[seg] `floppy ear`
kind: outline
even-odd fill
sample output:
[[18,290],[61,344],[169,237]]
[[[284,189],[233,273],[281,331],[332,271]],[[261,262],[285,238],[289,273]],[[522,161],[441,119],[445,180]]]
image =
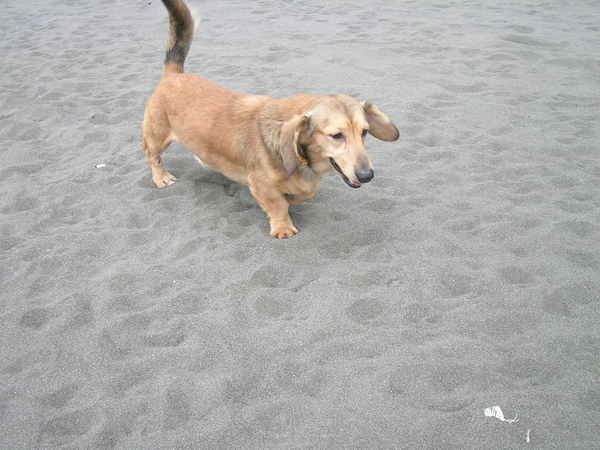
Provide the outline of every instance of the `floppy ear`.
[[307,131],[310,118],[306,115],[297,115],[282,124],[280,133],[279,150],[286,172],[290,175],[294,172],[301,163],[306,164],[308,163],[299,152],[299,146],[298,141],[300,136]]
[[399,137],[399,132],[397,128],[381,110],[371,102],[366,101],[361,103],[365,112],[366,119],[369,125],[369,133],[380,140],[387,141],[396,141]]

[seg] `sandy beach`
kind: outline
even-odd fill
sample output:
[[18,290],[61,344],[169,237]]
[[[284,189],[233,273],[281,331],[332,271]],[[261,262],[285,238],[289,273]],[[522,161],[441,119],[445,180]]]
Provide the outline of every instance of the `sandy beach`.
[[[320,94],[342,93],[377,104],[399,127],[402,137],[392,144],[366,139],[376,177],[361,189],[350,189],[334,173],[326,178],[317,197],[290,210],[300,234],[284,241],[270,238],[268,221],[246,188],[198,165],[192,154],[176,143],[163,156],[177,183],[163,190],[155,188],[140,144],[143,109],[161,77],[169,20],[161,1],[4,0],[0,25],[1,68],[0,277],[0,449],[593,449],[600,440],[600,6],[597,0],[485,2],[451,1],[190,1],[201,20],[185,68],[237,92],[285,97],[301,92]],[[483,414],[491,406],[500,406],[507,422]]]

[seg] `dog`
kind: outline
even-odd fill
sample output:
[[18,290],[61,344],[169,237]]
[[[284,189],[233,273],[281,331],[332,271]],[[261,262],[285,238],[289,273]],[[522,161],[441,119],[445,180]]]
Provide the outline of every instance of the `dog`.
[[386,115],[370,102],[359,102],[346,95],[332,95],[324,96],[300,94],[281,100],[261,95],[246,95],[226,89],[199,76],[184,72],[184,63],[190,48],[195,28],[194,18],[184,0],[163,0],[169,15],[169,30],[163,78],[146,104],[142,129],[142,146],[151,167],[153,182],[160,188],[172,185],[177,179],[164,168],[160,154],[174,141],[178,141],[196,155],[201,162],[236,182],[246,185],[270,221],[270,235],[277,238],[289,238],[298,233],[289,215],[289,207],[313,198],[325,173],[335,171],[350,188],[358,188],[374,178],[373,165],[364,144],[367,133],[383,141],[395,141],[399,136],[399,131]]

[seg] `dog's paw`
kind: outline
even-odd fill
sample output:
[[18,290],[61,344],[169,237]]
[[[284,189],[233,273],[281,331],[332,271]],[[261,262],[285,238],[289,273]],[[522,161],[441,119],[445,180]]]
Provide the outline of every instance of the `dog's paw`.
[[299,232],[297,228],[296,228],[292,225],[288,226],[284,226],[276,228],[271,230],[270,235],[274,237],[279,239],[283,239],[292,237]]
[[168,172],[165,171],[164,173],[158,176],[153,176],[153,180],[155,184],[158,188],[163,188],[171,185],[178,179],[172,175]]

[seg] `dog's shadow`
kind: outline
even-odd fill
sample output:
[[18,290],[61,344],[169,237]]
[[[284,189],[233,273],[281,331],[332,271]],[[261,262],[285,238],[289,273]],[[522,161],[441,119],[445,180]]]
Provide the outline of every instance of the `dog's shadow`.
[[[200,208],[210,206],[221,210],[224,215],[234,213],[247,213],[253,216],[251,220],[257,220],[256,213],[262,218],[264,213],[250,192],[248,186],[234,182],[220,173],[198,163],[182,145],[173,143],[170,154],[166,155],[167,163],[178,180],[173,187],[164,190],[171,189],[179,184],[187,183],[191,190],[194,206]],[[306,218],[319,202],[318,197],[307,202],[291,206],[289,212],[291,217],[301,227],[307,227],[311,222]]]

